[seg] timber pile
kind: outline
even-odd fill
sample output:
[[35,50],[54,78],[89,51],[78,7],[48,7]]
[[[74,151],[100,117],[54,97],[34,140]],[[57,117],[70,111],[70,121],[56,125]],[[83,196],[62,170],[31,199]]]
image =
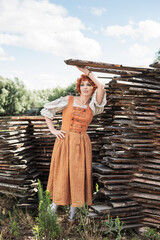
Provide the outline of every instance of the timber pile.
[[145,68],[131,67],[105,63],[100,63],[88,61],[74,60],[71,59],[64,62],[70,65],[86,66],[91,71],[107,73],[116,75],[109,84],[110,103],[107,107],[111,107],[112,120],[106,124],[105,119],[106,116],[102,115],[104,130],[104,134],[102,138],[102,147],[101,151],[103,156],[99,164],[94,165],[94,177],[97,177],[101,189],[96,193],[97,201],[101,201],[101,204],[96,205],[96,198],[95,201],[95,206],[92,206],[93,212],[89,215],[94,218],[100,217],[103,218],[105,214],[109,214],[114,217],[118,215],[124,223],[125,228],[136,227],[143,225],[155,226],[159,226],[160,222],[160,158],[160,143],[159,139],[160,135],[160,84],[159,80],[160,76],[160,63],[150,65],[151,68]]
[[[49,134],[49,131],[43,117],[22,116],[23,117],[1,117],[0,120],[0,187],[0,192],[6,194],[10,194],[18,197],[20,203],[18,205],[21,207],[32,207],[37,206],[37,195],[38,187],[37,180],[39,177],[45,189],[46,186],[53,147],[55,139],[53,135]],[[62,116],[57,116],[54,121],[55,126],[59,127]]]
[[[41,181],[44,189],[46,188],[48,177],[51,159],[54,143],[56,138],[50,133],[43,116],[32,116],[23,116],[21,117],[1,117],[0,120],[0,186],[0,192],[6,194],[10,194],[15,196],[19,198],[19,202],[18,206],[23,207],[33,207],[37,205],[37,194],[38,188],[37,179],[39,178]],[[95,118],[90,125],[87,131],[91,139],[93,154],[93,160],[94,162],[98,161],[100,149],[101,149],[101,137],[103,133],[103,127],[100,118]],[[56,129],[60,129],[62,120],[62,114],[58,112],[54,118],[53,123]]]
[[[109,126],[105,124],[105,136],[101,138],[103,143],[106,148],[106,156],[103,157],[101,164],[94,167],[95,171],[94,175],[98,178],[99,182],[103,184],[103,186],[98,193],[97,196],[99,195],[106,202],[101,206],[101,210],[103,213],[103,206],[108,207],[107,212],[113,217],[119,216],[120,220],[124,222],[124,228],[130,228],[137,227],[141,226],[142,215],[141,211],[142,207],[138,202],[133,200],[130,195],[131,188],[129,184],[132,178],[132,175],[137,168],[137,157],[134,151],[128,148],[127,137],[129,142],[134,136],[134,134],[130,128],[131,119],[125,112],[122,105],[121,100],[123,100],[123,95],[115,93],[115,81],[110,81],[110,89],[114,89],[110,96],[110,104],[112,107],[112,121]],[[98,206],[93,206],[93,209],[96,211]],[[130,107],[130,97],[128,100],[128,104]],[[125,104],[127,104],[127,100],[126,98]],[[119,85],[117,89],[119,89]]]
[[[44,119],[45,118],[41,116],[33,119],[32,122],[34,131],[33,132],[33,140],[32,140],[35,146],[35,158],[37,170],[40,174],[40,179],[45,190],[46,187],[49,171],[50,166],[51,158],[52,153],[54,144],[56,138],[54,135],[50,134],[50,132],[48,128]],[[62,118],[61,115],[58,115],[58,117],[56,113],[56,115],[54,118],[53,123],[55,127],[57,130],[60,129],[60,126]]]
[[31,207],[31,208],[35,206],[37,201],[35,196],[37,191],[37,180],[39,173],[37,172],[35,158],[34,150],[34,146],[32,141],[33,127],[28,118],[22,117],[2,117],[0,120],[0,192],[6,194],[10,194],[15,196],[19,198],[18,205],[22,207]]

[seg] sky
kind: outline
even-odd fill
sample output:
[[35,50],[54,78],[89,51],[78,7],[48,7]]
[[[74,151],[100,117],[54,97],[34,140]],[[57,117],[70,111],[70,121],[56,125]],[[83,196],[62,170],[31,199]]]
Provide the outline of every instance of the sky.
[[[139,66],[147,67],[154,61],[156,52],[160,49],[160,0],[135,0],[133,1],[125,0],[30,0],[0,0],[0,76],[7,78],[13,79],[17,77],[22,80],[28,89],[35,90],[59,87],[66,87],[77,79],[82,73],[74,66],[65,65],[64,60],[72,58],[73,59],[96,61],[117,64],[122,64],[128,66]],[[96,77],[101,74],[95,73]],[[100,80],[104,82],[107,80]]]

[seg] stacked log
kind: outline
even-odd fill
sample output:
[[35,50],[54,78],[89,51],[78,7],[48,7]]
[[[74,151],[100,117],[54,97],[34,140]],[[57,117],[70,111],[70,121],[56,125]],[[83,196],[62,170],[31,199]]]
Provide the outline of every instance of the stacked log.
[[30,120],[24,117],[4,117],[0,119],[0,192],[4,194],[10,194],[16,196],[19,200],[18,205],[22,207],[29,207],[33,208],[37,204],[36,195],[38,187],[37,180],[39,173],[37,172],[35,158],[34,150],[34,146],[32,141],[33,127],[31,123],[30,125]]
[[[97,195],[101,196],[105,201],[105,205],[103,202],[103,206],[108,206],[109,211],[108,212],[112,217],[116,217],[118,215],[121,221],[125,223],[124,227],[129,228],[137,227],[141,226],[140,222],[142,218],[141,207],[137,202],[132,199],[130,195],[131,187],[129,184],[132,178],[132,175],[137,168],[137,157],[135,152],[131,149],[129,149],[129,145],[130,139],[134,138],[134,133],[130,127],[132,119],[128,116],[127,111],[130,106],[131,96],[127,96],[124,103],[122,104],[124,97],[125,93],[120,94],[119,89],[119,85],[117,88],[115,80],[112,80],[109,85],[111,91],[110,98],[110,104],[112,107],[112,120],[109,125],[105,125],[105,135],[102,140],[106,149],[106,156],[103,157],[101,164],[94,167],[95,171],[94,175],[98,178],[99,182],[103,183],[103,186],[100,190]],[[96,211],[97,206],[91,207]],[[101,212],[103,208],[101,205]]]
[[[104,135],[102,138],[102,150],[104,155],[100,164],[94,165],[94,176],[96,176],[100,185],[100,189],[97,193],[98,204],[91,207],[95,212],[90,214],[91,217],[102,217],[109,213],[112,217],[118,215],[125,224],[125,228],[136,227],[143,225],[159,226],[160,214],[159,193],[159,158],[160,154],[159,149],[159,131],[160,127],[159,122],[159,98],[160,89],[159,76],[160,70],[159,65],[152,66],[156,68],[140,68],[104,63],[100,63],[88,61],[74,60],[71,59],[66,61],[67,64],[72,65],[86,66],[91,71],[100,72],[118,75],[109,84],[110,102],[110,106],[112,110],[112,120],[109,125],[104,122]],[[104,148],[107,151],[104,153]]]
[[[35,158],[37,170],[40,174],[39,180],[40,179],[44,189],[46,189],[47,181],[48,178],[50,165],[53,148],[56,137],[52,134],[50,132],[48,128],[44,119],[44,117],[40,116],[33,119],[32,120],[33,129],[34,129],[32,137],[33,138],[32,140],[34,144],[35,148]],[[58,129],[60,129],[60,126],[62,118],[61,115],[56,115],[53,121],[54,126]]]
[[[19,117],[15,116],[16,117],[1,117],[0,120],[0,186],[0,192],[4,194],[10,194],[18,197],[19,201],[18,206],[23,207],[34,207],[38,205],[37,196],[38,186],[37,179],[40,179],[45,191],[46,188],[49,172],[52,153],[56,137],[50,133],[46,123],[43,116],[23,116]],[[99,158],[99,154],[101,147],[101,137],[103,130],[103,126],[101,120],[98,118],[92,120],[92,122],[87,131],[90,137],[92,145],[93,155],[93,162],[97,162]],[[53,123],[56,129],[60,129],[62,121],[62,113],[56,113],[56,115],[54,118]]]
[[[159,186],[160,188],[159,175],[160,171],[159,150],[159,135],[158,137],[160,127],[158,118],[159,112],[160,96],[159,98],[160,90],[160,84],[157,80],[158,74],[155,79],[153,77],[149,84],[150,86],[143,85],[139,90],[139,94],[143,95],[143,99],[141,99],[139,109],[134,109],[139,112],[140,112],[141,116],[137,119],[133,120],[135,121],[134,129],[135,127],[135,132],[139,132],[140,134],[145,136],[150,142],[145,142],[141,144],[141,148],[138,152],[140,161],[139,162],[139,171],[134,173],[132,185],[134,191],[132,195],[134,199],[140,203],[143,208],[143,215],[144,213],[143,223],[146,225],[159,227],[160,221],[159,209],[160,207],[159,201],[160,197]],[[134,100],[139,100],[138,98]]]

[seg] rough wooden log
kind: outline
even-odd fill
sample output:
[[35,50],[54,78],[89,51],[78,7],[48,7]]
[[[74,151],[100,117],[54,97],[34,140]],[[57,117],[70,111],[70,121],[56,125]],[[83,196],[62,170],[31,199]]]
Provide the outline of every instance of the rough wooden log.
[[153,69],[151,68],[146,68],[134,67],[130,67],[117,64],[112,64],[100,62],[87,61],[83,60],[73,59],[69,59],[64,61],[67,65],[69,65],[86,66],[100,68],[101,68],[118,69],[132,71],[141,72],[145,72]]
[[98,72],[113,74],[125,76],[130,76],[134,77],[132,76],[138,76],[138,78],[140,74],[139,73],[139,72],[128,71],[120,70],[111,69],[101,68],[88,67],[88,69],[89,71]]

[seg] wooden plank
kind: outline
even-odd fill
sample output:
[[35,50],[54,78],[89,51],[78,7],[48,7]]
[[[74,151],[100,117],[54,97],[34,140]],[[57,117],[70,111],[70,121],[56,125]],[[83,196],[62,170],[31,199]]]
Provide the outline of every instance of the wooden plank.
[[137,192],[133,193],[132,192],[132,197],[140,197],[145,199],[145,198],[149,199],[158,200],[159,201],[160,200],[160,196],[155,194],[148,194]]
[[128,179],[127,180],[132,177],[130,175],[126,175],[122,174],[121,175],[119,174],[112,174],[114,175],[111,174],[107,175],[103,175],[96,172],[94,173],[93,171],[93,176],[95,176],[99,178],[101,180],[109,179],[107,180],[116,179],[122,179],[120,180],[124,179]]
[[109,167],[113,168],[114,169],[137,169],[138,168],[137,165],[133,164],[125,164],[119,163],[121,164],[115,163],[109,163]]
[[69,59],[64,61],[67,65],[69,65],[86,66],[100,68],[101,68],[118,69],[131,71],[142,72],[146,72],[152,70],[151,68],[147,68],[133,67],[124,66],[119,64],[112,64],[100,62],[96,62],[83,60],[73,59]]
[[125,76],[133,76],[131,77],[136,76],[140,77],[138,76],[140,76],[139,72],[133,71],[116,70],[114,69],[104,68],[92,67],[87,67],[89,71],[98,72],[113,74]]
[[129,201],[111,201],[111,203],[114,208],[125,207],[137,205],[137,202],[131,200]]
[[147,179],[145,178],[150,179],[151,179],[155,180],[160,181],[160,175],[150,174],[148,174],[140,172],[137,172],[133,173],[134,176],[143,178]]
[[160,182],[159,181],[155,181],[141,178],[138,178],[134,177],[133,181],[136,182],[146,183],[149,184],[153,185],[160,186]]
[[95,206],[90,206],[90,208],[94,210],[96,212],[100,214],[109,214],[109,213],[112,208],[111,206],[107,205],[93,205]]
[[121,192],[122,194],[124,190],[126,190],[130,189],[130,186],[122,184],[120,185],[116,184],[118,185],[112,185],[104,184],[104,185],[108,190],[119,191],[123,191]]

